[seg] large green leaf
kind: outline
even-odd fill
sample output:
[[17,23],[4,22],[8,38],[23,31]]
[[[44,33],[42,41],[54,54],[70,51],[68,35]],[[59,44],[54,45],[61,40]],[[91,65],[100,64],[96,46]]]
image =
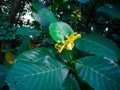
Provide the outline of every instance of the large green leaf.
[[5,84],[5,79],[8,72],[8,70],[5,66],[1,65],[0,66],[0,87],[3,87]]
[[49,56],[54,57],[55,53],[54,50],[53,50],[49,48],[43,47],[39,47],[41,48],[32,49],[34,50],[29,50],[19,55],[15,60],[16,61],[25,61],[38,62],[40,59],[41,61],[41,58],[45,56]]
[[116,61],[120,60],[120,50],[115,43],[110,40],[99,35],[91,34],[87,34],[89,35],[82,35],[82,37],[80,39],[76,40],[75,47],[76,45],[76,48],[82,51],[83,51],[93,54],[100,56],[105,57],[112,60]]
[[71,74],[65,79],[65,80],[63,84],[62,85],[62,86],[60,90],[80,90],[79,84],[78,83],[74,76]]
[[6,81],[8,85],[10,88],[10,90],[58,90],[61,86],[68,73],[68,70],[65,65],[59,62],[55,59],[52,58],[48,56],[46,56],[42,58],[37,62],[32,63],[34,62],[25,61],[18,61],[14,64],[12,68],[8,74]]
[[107,60],[102,57],[93,56],[90,56],[82,58],[78,60],[77,59],[78,63],[76,66],[76,69],[78,73],[79,77],[86,81],[86,82],[96,90],[120,90],[120,67],[118,65],[111,61]]
[[62,40],[64,40],[64,36],[68,35],[66,36],[68,36],[73,33],[73,31],[71,27],[66,23],[62,22],[55,22],[57,23],[52,23],[49,27],[50,34],[55,41]]
[[19,47],[17,54],[19,55],[20,54],[26,50],[28,49],[30,42],[30,37],[25,37],[22,42],[20,46]]
[[26,36],[34,35],[35,36],[40,36],[40,31],[29,27],[19,27],[16,32],[16,34]]

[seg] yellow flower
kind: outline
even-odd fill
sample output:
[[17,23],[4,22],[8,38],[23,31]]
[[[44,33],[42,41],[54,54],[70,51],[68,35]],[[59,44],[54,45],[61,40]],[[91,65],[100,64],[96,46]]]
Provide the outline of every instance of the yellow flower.
[[67,37],[65,41],[62,41],[65,43],[59,42],[55,44],[55,48],[57,49],[60,54],[64,48],[68,50],[72,50],[74,47],[74,41],[82,36],[80,35],[82,34],[78,34],[77,32],[75,32],[72,34],[68,37]]

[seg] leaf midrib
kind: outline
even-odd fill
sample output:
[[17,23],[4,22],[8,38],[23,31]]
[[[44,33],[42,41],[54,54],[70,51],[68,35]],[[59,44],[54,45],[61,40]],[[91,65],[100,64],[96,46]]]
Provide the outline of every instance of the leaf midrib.
[[115,53],[116,52],[114,52],[110,49],[105,47],[105,46],[100,44],[96,42],[94,42],[91,40],[83,38],[80,39],[86,40],[91,43],[95,44],[108,50],[112,53],[115,60],[117,60],[115,56],[114,57]]
[[109,80],[114,83],[120,86],[120,84],[114,81],[110,78],[105,76],[104,74],[97,71],[93,68],[86,65],[81,62],[80,66],[81,65],[84,67],[82,68],[87,68],[91,70],[91,71],[96,73],[100,75],[101,76],[102,76],[108,80]]
[[19,78],[30,77],[28,76],[40,75],[46,73],[53,72],[61,69],[65,67],[65,66],[61,67],[58,67],[60,68],[50,70],[44,71],[37,73],[26,75],[21,76],[17,77],[15,77],[15,79]]

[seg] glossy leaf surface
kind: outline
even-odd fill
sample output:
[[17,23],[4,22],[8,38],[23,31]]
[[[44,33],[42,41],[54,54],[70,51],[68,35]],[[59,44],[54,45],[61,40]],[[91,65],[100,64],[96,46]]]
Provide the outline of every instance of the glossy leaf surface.
[[5,81],[8,71],[9,70],[5,67],[6,66],[0,65],[0,87],[3,87],[5,85]]
[[42,48],[38,48],[31,50],[29,50],[19,55],[15,60],[16,61],[24,61],[37,62],[40,60],[41,60],[41,58],[45,56],[49,56],[54,57],[55,53],[52,49],[44,47],[40,47]]
[[64,40],[64,37],[67,35],[68,36],[72,34],[73,32],[72,28],[66,23],[62,22],[55,22],[57,23],[53,23],[49,26],[49,30],[50,34],[55,41],[61,40],[59,41]]
[[74,76],[71,74],[65,79],[65,80],[60,90],[80,90],[79,84],[78,83]]
[[[68,70],[65,65],[59,62],[55,59],[52,58],[48,56],[46,56],[42,58],[37,58],[39,59],[38,62],[32,62],[25,60],[27,61],[18,61],[14,64],[12,68],[8,74],[6,81],[11,90],[58,90],[61,86],[64,81],[65,77],[66,78],[68,71]],[[25,58],[28,59],[30,58]]]
[[77,49],[85,52],[89,52],[88,53],[100,56],[107,58],[113,61],[117,61],[120,60],[120,50],[114,42],[109,39],[106,38],[99,35],[93,34],[90,34],[86,35],[82,35],[82,37],[80,39],[76,40],[76,44],[75,45]]
[[46,8],[44,8],[38,12],[39,18],[40,21],[43,22],[42,19],[45,21],[49,21],[50,23],[57,22],[58,21],[54,14],[49,10]]
[[83,80],[87,82],[90,86],[96,90],[120,90],[120,77],[119,79],[120,73],[120,67],[118,65],[111,61],[107,60],[102,57],[93,56],[90,56],[82,58],[78,60],[77,59],[78,63],[76,66],[76,69],[80,78],[82,77]]
[[16,34],[26,36],[34,35],[35,36],[40,36],[40,31],[32,28],[26,27],[19,27],[16,32]]

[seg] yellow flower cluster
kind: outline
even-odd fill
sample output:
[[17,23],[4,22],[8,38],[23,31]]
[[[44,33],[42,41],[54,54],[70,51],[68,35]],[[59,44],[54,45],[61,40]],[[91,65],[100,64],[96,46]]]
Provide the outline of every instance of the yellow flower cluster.
[[72,50],[74,47],[74,41],[82,36],[80,35],[82,34],[78,34],[79,33],[75,32],[69,36],[65,36],[65,40],[60,42],[59,40],[55,45],[56,50],[57,49],[60,54],[64,48],[68,50]]

